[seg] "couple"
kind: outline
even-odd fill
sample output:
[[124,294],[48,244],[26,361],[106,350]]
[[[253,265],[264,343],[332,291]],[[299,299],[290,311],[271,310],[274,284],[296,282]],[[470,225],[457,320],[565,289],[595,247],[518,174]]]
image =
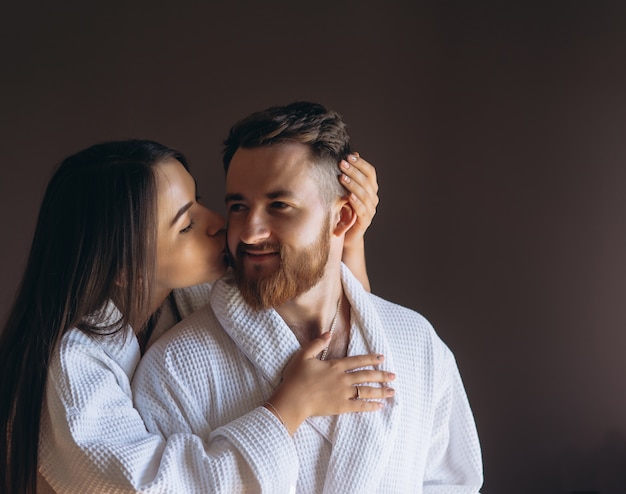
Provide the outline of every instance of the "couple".
[[[77,220],[67,231],[57,229],[58,236],[79,234],[75,265],[49,270],[48,284],[53,278],[72,295],[48,325],[63,328],[56,332],[41,328],[42,336],[11,353],[5,350],[16,321],[32,318],[22,308],[28,305],[19,297],[3,336],[2,355],[12,361],[13,389],[27,385],[28,356],[42,354],[40,366],[49,370],[41,419],[39,467],[45,478],[59,491],[154,492],[260,491],[271,492],[476,492],[482,480],[480,454],[474,424],[453,357],[422,316],[368,294],[340,260],[352,266],[349,253],[362,249],[363,226],[354,212],[363,206],[338,186],[336,166],[349,152],[348,136],[341,118],[318,105],[299,103],[255,113],[231,129],[223,158],[227,170],[228,248],[235,267],[208,292],[206,285],[184,290],[185,285],[204,282],[223,274],[219,261],[224,222],[195,201],[195,187],[180,155],[160,148],[152,160],[160,165],[140,167],[125,175],[128,161],[150,161],[143,155],[119,159],[119,181],[99,195],[87,190],[104,226],[117,220],[126,222],[115,237],[89,238],[79,232],[88,225]],[[16,393],[8,413],[3,406],[3,455],[4,481],[20,479],[20,467],[8,469],[23,452],[16,443],[29,435],[10,436],[20,426],[19,409],[27,408],[38,421],[40,410],[28,405],[27,393]],[[61,186],[47,191],[21,295],[34,294],[36,269],[44,269],[64,242],[51,241],[39,250],[34,248],[56,225],[45,217]],[[129,385],[143,347],[170,325],[209,301],[148,349],[136,371],[132,392]],[[84,179],[59,174],[57,184],[80,189]],[[113,204],[131,217],[123,220],[108,217]],[[89,280],[77,275],[86,261],[91,262]],[[99,258],[81,258],[82,250],[98,250]],[[138,197],[152,203],[151,207],[137,208]],[[101,170],[96,165],[84,169],[92,177]],[[364,268],[364,257],[359,255],[354,271]],[[45,313],[47,301],[39,301],[38,314]],[[395,371],[394,392],[385,383],[394,379],[389,370]],[[66,212],[86,217],[70,206]],[[359,173],[347,168],[358,184]],[[3,396],[10,383],[3,377]],[[134,391],[137,410],[129,403]],[[94,283],[97,273],[106,286]],[[143,174],[155,180],[138,180]]]

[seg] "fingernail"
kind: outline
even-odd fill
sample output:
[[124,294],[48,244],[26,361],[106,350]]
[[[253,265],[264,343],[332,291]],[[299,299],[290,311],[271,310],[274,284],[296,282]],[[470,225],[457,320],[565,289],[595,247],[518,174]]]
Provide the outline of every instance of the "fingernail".
[[346,170],[350,168],[350,164],[346,161],[345,160],[341,160],[340,165],[341,168]]
[[396,378],[396,377],[395,373],[389,372],[388,373],[388,378],[392,380]]
[[384,359],[384,355],[377,355],[377,359],[381,361],[385,360]]
[[356,155],[349,155],[348,159],[353,162],[356,162],[358,158],[357,157]]
[[386,390],[386,394],[389,396],[391,396],[395,394],[395,389],[391,388],[387,388]]
[[350,183],[351,181],[349,177],[345,175],[342,174],[342,180],[346,183]]

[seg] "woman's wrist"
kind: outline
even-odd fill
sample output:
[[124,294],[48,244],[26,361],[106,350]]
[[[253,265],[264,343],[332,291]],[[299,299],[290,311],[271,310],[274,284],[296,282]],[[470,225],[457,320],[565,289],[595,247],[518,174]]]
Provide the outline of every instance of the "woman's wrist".
[[266,401],[263,406],[271,412],[280,421],[282,425],[286,428],[290,435],[294,435],[293,434],[284,420],[281,415],[277,408],[269,401]]
[[283,390],[279,388],[265,403],[264,405],[286,428],[290,435],[293,435],[302,423],[308,416],[304,406]]

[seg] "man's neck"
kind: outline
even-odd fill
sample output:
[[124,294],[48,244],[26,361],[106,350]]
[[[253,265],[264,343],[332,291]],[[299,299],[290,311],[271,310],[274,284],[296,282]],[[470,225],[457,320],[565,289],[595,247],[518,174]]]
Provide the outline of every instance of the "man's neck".
[[346,305],[339,272],[330,276],[325,275],[319,283],[308,291],[276,308],[276,310],[293,332],[302,344],[330,330],[336,315],[336,328],[346,325],[343,316],[347,313],[338,310],[338,303],[341,297],[345,302],[341,305]]

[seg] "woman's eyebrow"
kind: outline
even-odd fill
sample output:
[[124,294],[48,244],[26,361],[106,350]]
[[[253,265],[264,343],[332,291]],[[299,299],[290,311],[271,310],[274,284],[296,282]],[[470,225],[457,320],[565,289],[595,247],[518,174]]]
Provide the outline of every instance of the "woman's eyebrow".
[[186,204],[180,208],[174,217],[171,223],[171,227],[172,225],[173,227],[178,220],[193,204],[191,201]]

